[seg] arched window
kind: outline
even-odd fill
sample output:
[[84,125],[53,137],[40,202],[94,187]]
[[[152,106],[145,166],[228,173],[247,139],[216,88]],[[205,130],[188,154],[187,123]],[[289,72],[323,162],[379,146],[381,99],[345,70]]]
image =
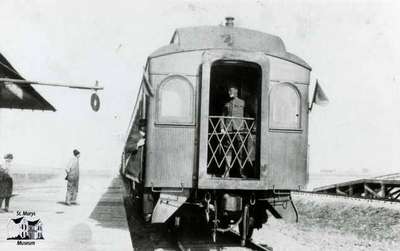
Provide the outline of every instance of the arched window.
[[301,97],[299,92],[295,86],[291,84],[287,83],[281,83],[283,84],[278,84],[273,87],[269,95],[270,101],[269,124],[271,129],[301,130]]
[[188,124],[194,124],[194,92],[193,88],[191,84],[187,79],[182,76],[175,75],[166,78],[160,85],[158,92],[157,108],[158,110],[158,123]]

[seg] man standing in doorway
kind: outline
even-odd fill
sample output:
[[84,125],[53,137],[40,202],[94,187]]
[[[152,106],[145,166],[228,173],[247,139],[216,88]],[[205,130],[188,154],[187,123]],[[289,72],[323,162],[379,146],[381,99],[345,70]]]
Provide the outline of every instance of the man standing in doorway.
[[76,200],[77,198],[79,183],[79,163],[80,153],[77,149],[73,150],[73,155],[74,155],[71,160],[70,160],[66,169],[66,173],[67,187],[66,199],[65,200],[66,205],[77,204]]
[[[229,101],[224,105],[223,116],[226,117],[221,124],[221,132],[224,134],[229,134],[229,140],[225,148],[227,149],[226,156],[226,163],[227,165],[224,172],[223,177],[227,177],[230,171],[234,164],[237,160],[239,164],[240,177],[244,177],[242,168],[241,164],[242,158],[242,152],[240,148],[243,139],[240,131],[245,128],[243,122],[245,102],[238,97],[238,88],[234,85],[230,83],[228,91],[229,97]],[[235,155],[237,155],[236,161],[235,159]]]

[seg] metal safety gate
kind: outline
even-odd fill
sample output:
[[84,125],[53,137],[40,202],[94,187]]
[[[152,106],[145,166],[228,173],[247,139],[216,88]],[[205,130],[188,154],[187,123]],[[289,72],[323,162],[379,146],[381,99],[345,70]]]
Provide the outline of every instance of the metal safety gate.
[[236,165],[238,167],[242,170],[247,166],[254,167],[255,163],[256,131],[255,122],[255,118],[220,116],[209,116],[208,150],[207,168],[216,167],[220,170],[223,170],[222,178],[229,177],[230,170]]

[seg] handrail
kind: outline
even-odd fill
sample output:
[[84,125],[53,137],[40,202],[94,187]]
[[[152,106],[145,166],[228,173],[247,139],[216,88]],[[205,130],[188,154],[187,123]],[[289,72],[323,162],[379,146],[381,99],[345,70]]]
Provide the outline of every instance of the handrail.
[[210,115],[209,118],[223,118],[232,119],[236,119],[251,120],[255,120],[255,118],[249,117],[243,117],[227,116],[222,116]]

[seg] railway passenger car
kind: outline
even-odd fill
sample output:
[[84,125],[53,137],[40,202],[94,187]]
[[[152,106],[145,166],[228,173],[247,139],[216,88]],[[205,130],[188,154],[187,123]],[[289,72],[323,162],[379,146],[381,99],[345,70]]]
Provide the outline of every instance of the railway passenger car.
[[[305,186],[308,180],[308,98],[311,67],[299,57],[287,51],[283,42],[279,37],[254,30],[234,27],[232,18],[227,18],[226,25],[182,28],[176,30],[170,43],[153,52],[148,58],[137,102],[133,114],[122,162],[121,173],[132,181],[131,192],[144,218],[154,223],[173,222],[176,226],[188,216],[208,223],[213,239],[218,231],[225,231],[238,224],[241,233],[243,245],[251,235],[254,228],[260,228],[267,219],[267,209],[277,218],[281,215],[273,208],[281,203],[291,202],[290,191]],[[229,94],[232,87],[236,90],[236,96],[240,99],[239,112],[234,114],[223,112],[232,98]],[[140,135],[139,126],[145,131],[145,144],[139,148],[135,144],[144,134]]]

